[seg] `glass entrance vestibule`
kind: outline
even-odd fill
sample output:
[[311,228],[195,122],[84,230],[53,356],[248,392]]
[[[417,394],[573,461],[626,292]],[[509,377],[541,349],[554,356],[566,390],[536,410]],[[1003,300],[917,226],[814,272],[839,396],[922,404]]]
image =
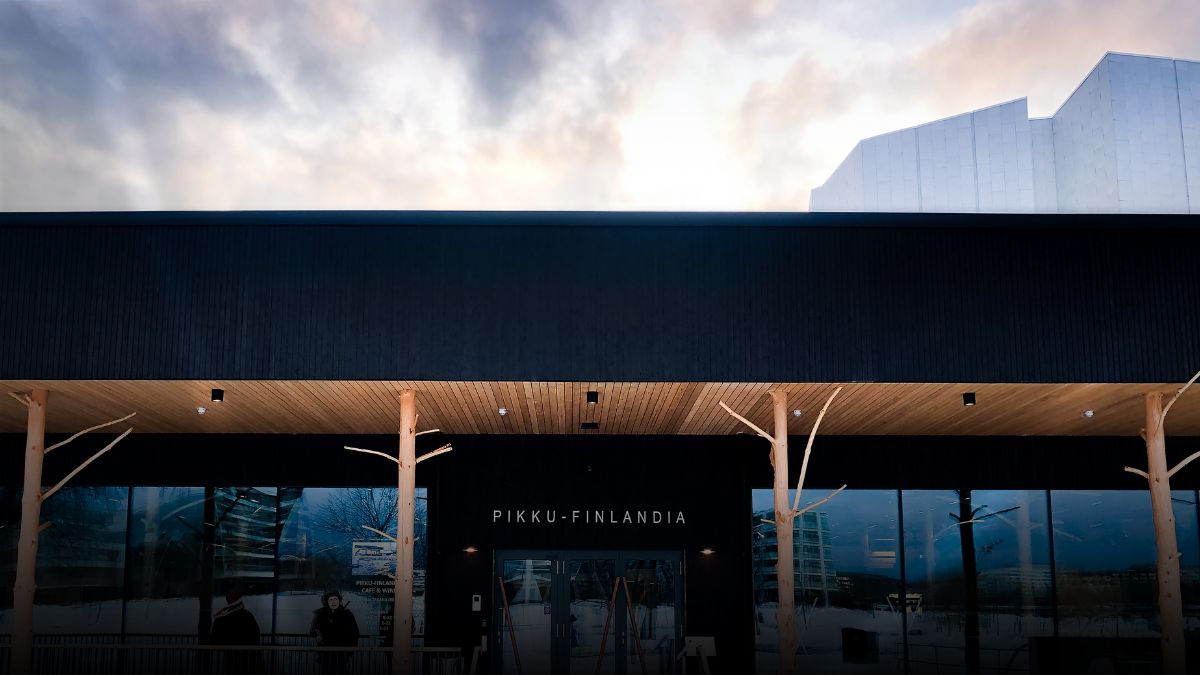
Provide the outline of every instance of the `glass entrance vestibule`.
[[681,644],[683,625],[683,565],[680,551],[497,551],[495,555],[495,589],[492,615],[493,673],[532,675],[578,673],[621,675],[628,673],[674,673],[676,646]]

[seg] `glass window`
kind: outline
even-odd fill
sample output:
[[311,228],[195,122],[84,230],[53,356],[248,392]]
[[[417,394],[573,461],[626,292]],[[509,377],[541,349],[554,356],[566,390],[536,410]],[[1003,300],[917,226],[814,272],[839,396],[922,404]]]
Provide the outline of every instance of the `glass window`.
[[1045,491],[981,491],[971,492],[972,528],[980,619],[980,659],[984,669],[1023,671],[1029,669],[1030,638],[1054,635],[1054,606],[1051,579]]
[[[355,615],[363,637],[390,644],[391,614],[394,583],[389,575],[395,568],[395,544],[371,531],[367,527],[392,535],[396,533],[397,492],[396,488],[305,488],[298,491],[289,507],[280,511],[283,516],[279,554],[279,592],[276,599],[279,631],[283,635],[308,636],[314,611],[321,606],[322,594],[337,589]],[[426,488],[417,488],[414,553],[414,634],[423,637],[427,537],[426,533],[427,511]]]
[[19,526],[20,510],[19,494],[15,489],[0,486],[0,636],[11,632],[12,589],[14,582],[16,562],[16,545]]
[[122,629],[122,592],[124,581],[128,488],[104,487],[66,487],[43,503],[42,523],[52,523],[39,537],[36,604],[34,614],[34,632],[46,634],[120,633]]
[[905,490],[903,494],[908,617],[908,644],[911,672],[934,672],[938,667],[964,668],[966,663],[966,625],[964,607],[964,557],[959,522],[963,510],[971,508],[970,491]]
[[[847,490],[820,506],[799,516],[794,522],[795,594],[799,652],[797,656],[797,670],[819,672],[841,670],[845,664],[855,664],[856,672],[895,672],[902,636],[899,558],[899,533],[897,525],[897,492],[889,490]],[[753,490],[752,561],[755,604],[756,660],[758,673],[775,673],[778,657],[776,543],[774,524],[762,521],[773,519],[773,489]],[[824,491],[815,490],[801,500],[802,508],[826,496]]]
[[[1149,490],[1120,491],[1056,491],[1052,493],[1057,581],[1061,635],[1110,638],[1151,637],[1158,636],[1155,533]],[[1173,495],[1178,543],[1183,555],[1184,600],[1187,604],[1197,573],[1195,548],[1197,521],[1194,491],[1174,491]]]
[[126,632],[132,634],[170,634],[197,635],[201,624],[208,621],[208,615],[200,615],[201,576],[205,489],[196,487],[134,487],[132,493],[129,544],[129,587],[126,611]]

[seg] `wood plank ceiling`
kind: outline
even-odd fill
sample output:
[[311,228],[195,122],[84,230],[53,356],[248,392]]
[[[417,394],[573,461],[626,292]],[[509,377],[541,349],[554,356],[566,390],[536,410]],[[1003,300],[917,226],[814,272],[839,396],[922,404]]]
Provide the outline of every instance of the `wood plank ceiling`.
[[[437,428],[453,434],[729,434],[742,432],[744,427],[717,406],[721,400],[763,428],[771,429],[770,390],[778,385],[789,392],[789,407],[803,411],[799,417],[789,415],[789,433],[807,434],[824,400],[834,388],[829,384],[709,383],[327,381],[0,381],[3,392],[27,392],[36,386],[50,389],[47,426],[49,432],[73,432],[136,410],[135,431],[157,433],[259,433],[376,434],[395,433],[398,422],[398,392],[407,387],[417,390],[418,430]],[[1181,384],[937,384],[855,383],[846,385],[821,426],[822,434],[865,435],[1137,435],[1143,423],[1142,394],[1151,390],[1173,395]],[[1190,390],[1173,409],[1168,421],[1168,434],[1200,436],[1200,392]],[[24,433],[25,408],[7,395],[0,402],[0,433]],[[978,405],[964,408],[962,393],[975,391]],[[209,401],[212,388],[225,389],[224,403]],[[582,422],[598,422],[599,430],[581,430]],[[586,403],[587,391],[598,392],[597,404]],[[198,405],[207,409],[203,416],[197,414]]]

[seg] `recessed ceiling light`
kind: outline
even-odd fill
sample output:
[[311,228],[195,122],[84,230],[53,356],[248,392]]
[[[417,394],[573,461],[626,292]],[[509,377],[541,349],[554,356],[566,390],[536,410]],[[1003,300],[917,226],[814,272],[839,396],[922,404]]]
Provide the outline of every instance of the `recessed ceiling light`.
[[794,409],[792,412],[793,416],[798,417],[802,416],[802,410],[800,409]]
[[203,415],[207,412],[207,408],[203,406],[198,406],[196,409],[197,414],[202,416]]
[[224,389],[214,388],[211,391],[211,402],[222,402],[224,397]]
[[1086,410],[1082,413],[1085,418],[1090,418],[1094,417],[1095,413],[1095,411],[1090,409]]
[[579,425],[581,430],[599,430],[599,422],[592,422],[583,422]]
[[506,416],[508,413],[508,409],[504,407],[500,407],[498,410],[498,414],[501,416]]
[[967,407],[971,407],[976,405],[976,396],[974,392],[967,392],[962,394],[963,405]]
[[590,405],[598,404],[598,391],[591,390],[586,392],[586,403]]

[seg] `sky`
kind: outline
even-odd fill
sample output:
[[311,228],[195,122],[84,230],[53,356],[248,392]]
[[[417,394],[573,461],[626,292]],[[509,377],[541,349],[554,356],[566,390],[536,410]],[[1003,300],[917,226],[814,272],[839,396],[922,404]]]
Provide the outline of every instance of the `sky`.
[[1025,96],[1032,116],[1052,114],[1107,50],[1200,60],[1200,3],[1193,0],[569,0],[314,0],[293,2],[193,0],[0,0],[0,211],[326,209],[799,211],[859,139]]

